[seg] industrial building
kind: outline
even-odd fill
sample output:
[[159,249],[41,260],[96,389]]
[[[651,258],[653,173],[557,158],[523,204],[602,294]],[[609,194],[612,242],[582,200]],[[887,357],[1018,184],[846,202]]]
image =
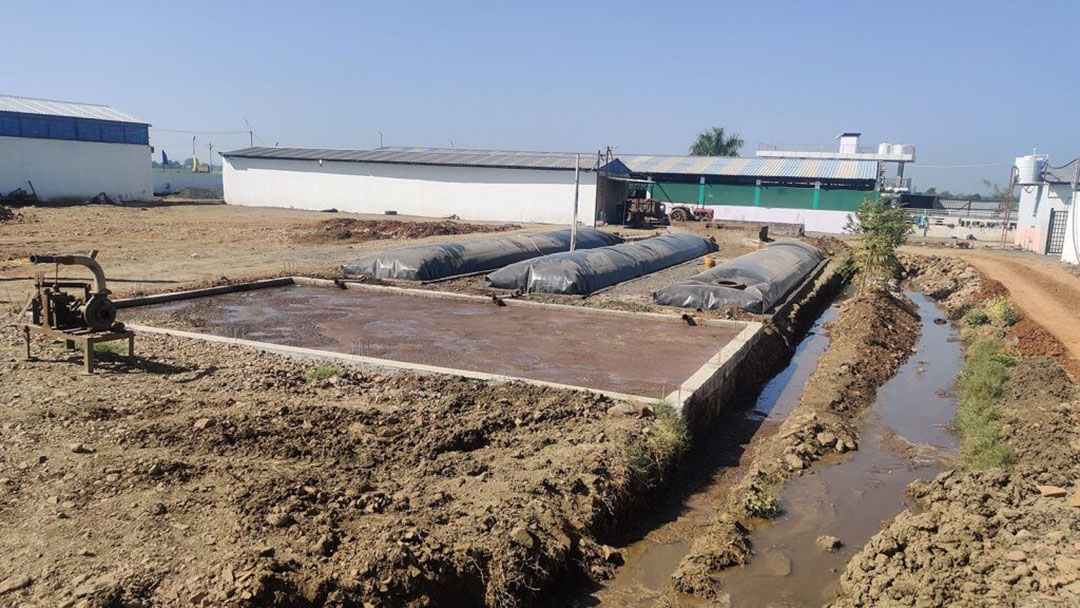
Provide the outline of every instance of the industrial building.
[[1080,237],[1080,219],[1075,208],[1076,195],[1080,176],[1080,159],[1059,167],[1050,166],[1048,155],[1028,155],[1016,158],[1017,184],[1020,189],[1020,198],[1016,213],[1016,231],[1013,244],[1026,250],[1045,255],[1060,256],[1062,260],[1074,264],[1080,263],[1078,256]]
[[107,106],[0,95],[0,194],[6,195],[18,189],[34,194],[42,201],[74,202],[87,200],[102,192],[115,200],[144,200],[152,198],[151,161],[147,122]]
[[808,231],[842,233],[850,215],[866,198],[877,199],[886,183],[881,165],[887,162],[905,163],[914,161],[914,147],[883,144],[869,151],[858,146],[858,134],[842,134],[838,150],[796,148],[786,151],[770,145],[755,158],[616,154],[584,154],[386,147],[370,150],[346,150],[252,147],[222,154],[225,199],[228,204],[337,210],[366,213],[394,213],[438,217],[457,216],[463,219],[566,224],[571,220],[577,162],[579,221],[587,224],[622,223],[628,183],[647,182],[650,196],[659,201],[709,206],[715,219],[803,224]]
[[223,153],[223,181],[226,204],[281,207],[320,210],[329,208],[358,213],[394,213],[435,217],[457,216],[463,219],[568,224],[572,220],[575,183],[578,179],[579,221],[595,224],[599,209],[619,203],[626,190],[619,183],[606,179],[609,174],[625,175],[628,171],[620,161],[601,159],[598,154],[543,153],[423,148],[381,148],[373,150],[345,150],[255,147]]

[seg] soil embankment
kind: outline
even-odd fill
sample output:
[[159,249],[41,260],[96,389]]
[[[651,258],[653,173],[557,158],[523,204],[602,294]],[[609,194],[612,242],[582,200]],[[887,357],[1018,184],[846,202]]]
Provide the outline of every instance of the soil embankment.
[[[966,606],[1073,605],[1080,602],[1080,494],[1080,428],[1080,391],[1062,366],[1070,364],[1065,349],[1029,316],[1005,327],[986,326],[984,333],[1005,337],[1002,358],[1014,367],[996,400],[1001,412],[1001,440],[1015,457],[1015,465],[976,470],[963,467],[942,473],[935,480],[912,483],[908,490],[920,508],[904,512],[875,535],[848,565],[842,577],[837,607],[892,605],[933,606]],[[956,320],[974,327],[983,320],[973,316],[987,301],[1008,293],[1001,284],[983,278],[976,269],[956,258],[920,256],[904,258],[918,288],[938,299]],[[963,443],[978,439],[960,436]]]
[[[6,331],[0,347],[0,438],[0,549],[9,557],[0,564],[0,603],[104,606],[279,605],[517,605],[567,567],[602,573],[614,556],[592,539],[629,500],[663,454],[649,451],[666,429],[661,413],[642,408],[613,408],[610,400],[590,394],[506,383],[492,384],[458,378],[337,370],[233,347],[148,335],[138,336],[139,363],[129,364],[103,352],[100,375],[81,376],[77,354],[36,343],[39,361],[22,361],[20,340]],[[637,469],[628,468],[627,448],[636,446]]]
[[780,509],[776,499],[777,488],[788,478],[798,475],[820,459],[858,449],[857,415],[874,400],[876,389],[893,375],[910,353],[918,335],[919,320],[910,302],[885,293],[871,293],[853,298],[842,304],[836,321],[830,324],[831,344],[808,381],[799,404],[776,433],[761,444],[744,478],[732,491],[717,520],[699,536],[673,576],[676,591],[707,597],[714,597],[718,590],[713,574],[721,569],[747,562],[751,553],[746,526],[761,518],[773,517]]

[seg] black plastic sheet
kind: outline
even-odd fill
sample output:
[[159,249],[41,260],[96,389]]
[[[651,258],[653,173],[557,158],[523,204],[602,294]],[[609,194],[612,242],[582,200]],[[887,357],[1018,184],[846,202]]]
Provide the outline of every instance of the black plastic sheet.
[[652,295],[657,304],[689,308],[715,309],[732,304],[751,313],[762,313],[771,309],[805,278],[825,258],[816,248],[798,241],[776,241],[761,249],[722,263],[711,269],[659,290]]
[[600,248],[553,254],[509,265],[486,276],[486,282],[491,287],[543,293],[587,295],[597,290],[663,269],[704,255],[717,249],[714,242],[693,234],[676,233]]
[[[569,250],[571,229],[564,229],[512,236],[413,246],[374,253],[342,266],[344,276],[363,276],[375,278],[426,281],[488,271],[520,261],[548,254]],[[577,249],[588,249],[612,245],[622,242],[618,236],[591,228],[580,228],[577,237]]]

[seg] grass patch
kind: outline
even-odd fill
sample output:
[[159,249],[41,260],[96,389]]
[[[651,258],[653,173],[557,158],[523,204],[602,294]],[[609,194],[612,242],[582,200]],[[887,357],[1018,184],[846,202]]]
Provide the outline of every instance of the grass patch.
[[994,468],[1009,468],[1017,462],[1016,452],[1003,439],[1001,431],[1005,412],[999,402],[1003,388],[1009,377],[1009,370],[1016,364],[1014,359],[1002,354],[1003,343],[999,339],[982,337],[971,343],[966,353],[963,368],[958,379],[959,399],[956,421],[956,427],[961,439],[961,458],[965,467],[975,470]]
[[321,381],[326,380],[336,375],[338,372],[337,368],[327,365],[321,365],[309,369],[307,373],[307,377],[309,381]]
[[662,402],[652,404],[655,415],[655,421],[650,427],[649,433],[629,441],[625,446],[624,453],[625,462],[633,477],[641,484],[651,488],[661,483],[666,474],[685,452],[688,446],[689,437],[685,422],[671,406]]

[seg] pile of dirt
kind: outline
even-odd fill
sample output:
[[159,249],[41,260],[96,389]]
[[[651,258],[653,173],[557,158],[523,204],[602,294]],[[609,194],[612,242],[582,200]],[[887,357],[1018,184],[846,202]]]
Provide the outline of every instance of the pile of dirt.
[[186,187],[174,192],[169,193],[166,198],[186,199],[195,200],[219,200],[223,198],[223,191],[205,188],[193,187]]
[[294,230],[293,239],[298,242],[310,243],[355,242],[390,239],[413,239],[438,236],[480,233],[503,232],[521,229],[519,224],[476,224],[450,220],[430,221],[365,220],[350,218],[334,218],[313,224],[308,224]]
[[0,602],[39,605],[398,605],[518,605],[559,574],[576,567],[588,576],[603,576],[619,555],[592,540],[632,500],[638,477],[626,467],[626,446],[654,433],[658,421],[646,407],[626,416],[602,396],[514,383],[492,384],[446,376],[389,375],[321,367],[237,347],[148,335],[136,339],[140,360],[133,365],[104,353],[99,376],[81,376],[77,354],[35,343],[41,362],[23,362],[18,335],[5,334],[0,350],[0,512],[0,547],[9,557],[0,566]]
[[[1017,454],[1018,464],[1011,470],[947,471],[933,480],[913,483],[908,490],[920,509],[905,511],[882,529],[849,563],[840,581],[837,607],[877,605],[948,605],[952,606],[1080,604],[1080,544],[1075,541],[1080,526],[1080,390],[1059,363],[1068,361],[1060,343],[1031,319],[1023,318],[1005,333],[1007,344],[1021,354],[999,401],[1005,413],[1001,435]],[[939,298],[956,316],[1006,292],[999,283],[985,279],[960,260],[930,256],[907,257],[917,284]]]
[[910,354],[919,334],[921,322],[911,302],[887,293],[873,292],[850,299],[843,304],[836,320],[827,327],[832,341],[808,382],[798,405],[775,434],[761,444],[744,478],[732,491],[719,519],[697,539],[673,576],[674,588],[680,592],[712,598],[719,589],[712,575],[716,570],[744,563],[750,557],[744,525],[774,515],[779,507],[775,502],[776,489],[786,480],[805,471],[815,462],[833,454],[841,454],[858,448],[857,417],[862,410],[873,403],[877,388],[892,376]]
[[901,253],[899,257],[908,277],[917,289],[938,302],[949,314],[951,318],[958,319],[974,306],[994,295],[999,295],[1005,290],[999,283],[986,285],[986,279],[974,268],[962,259],[948,256],[930,256]]
[[917,512],[905,511],[876,535],[849,563],[841,579],[838,608],[879,605],[954,606],[1080,604],[1080,548],[1075,541],[1080,524],[1080,509],[1068,505],[1077,498],[1080,463],[1077,390],[1063,370],[1047,357],[1024,359],[1014,372],[1002,401],[1011,409],[1003,434],[1021,457],[1015,470],[946,471],[933,480],[912,483],[908,491],[921,509]]
[[0,206],[0,224],[7,223],[14,223],[18,221],[19,217],[15,211],[9,207],[4,206]]

